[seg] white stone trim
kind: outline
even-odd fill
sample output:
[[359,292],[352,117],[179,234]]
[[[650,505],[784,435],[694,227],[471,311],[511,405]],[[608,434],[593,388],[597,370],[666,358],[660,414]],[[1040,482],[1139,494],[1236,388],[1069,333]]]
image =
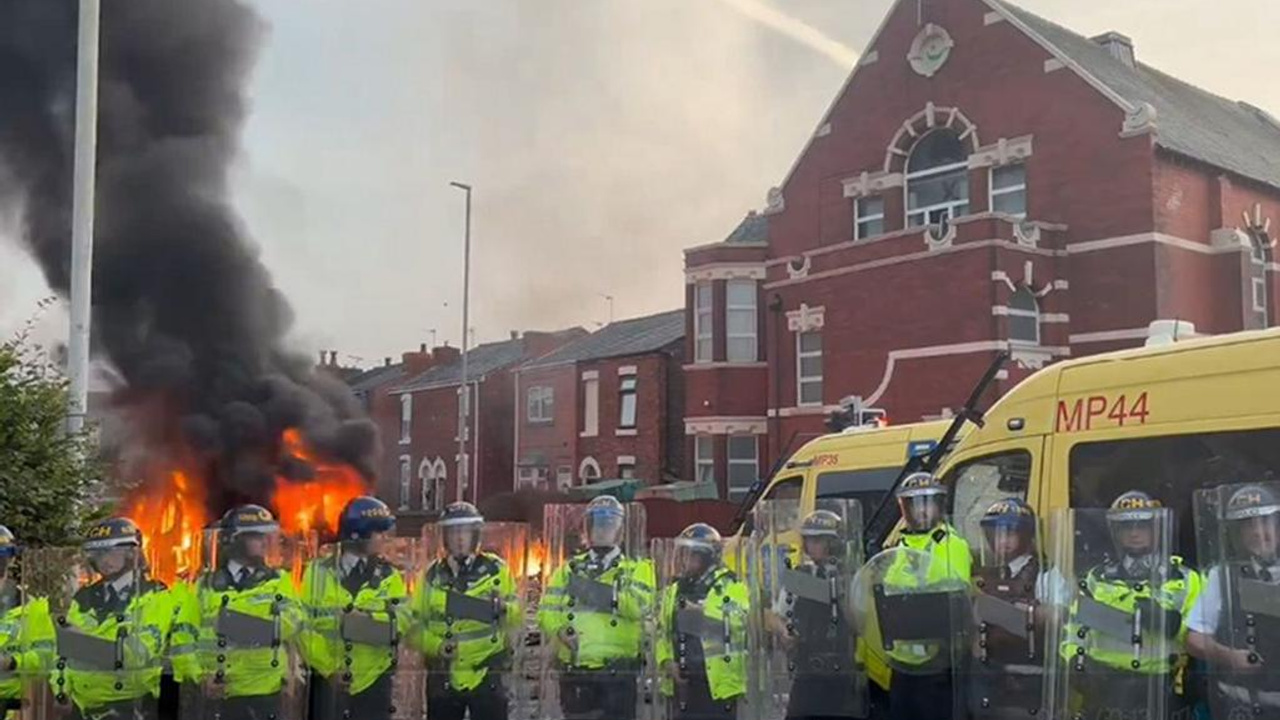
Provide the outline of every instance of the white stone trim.
[[842,406],[838,405],[816,405],[796,406],[780,408],[770,408],[767,413],[769,418],[780,417],[823,416],[841,410]]
[[864,400],[864,405],[874,407],[887,390],[892,380],[898,362],[905,360],[1000,351],[1008,348],[1008,343],[1004,341],[978,341],[974,342],[895,350],[888,353],[884,374],[879,385],[871,395]]
[[763,280],[767,276],[764,263],[718,263],[699,266],[687,269],[685,273],[685,284],[689,285],[707,281],[741,279]]
[[[924,109],[904,121],[886,149],[883,171],[887,173],[893,172],[893,162],[895,157],[907,158],[915,140],[922,134],[915,127],[920,120],[925,120],[924,131],[938,127],[941,120],[941,126],[952,129],[963,129],[959,137],[960,141],[969,140],[971,151],[976,152],[981,146],[978,133],[978,128],[959,108],[938,106],[929,100]],[[907,147],[902,147],[903,137],[909,137],[911,142],[907,143]],[[955,126],[959,121],[959,128]]]
[[636,457],[629,455],[621,455],[616,457],[616,464],[620,466],[623,465],[636,465]]
[[1032,156],[1033,152],[1033,135],[1024,135],[1012,139],[1000,138],[996,143],[982,147],[969,156],[968,162],[970,170],[1014,164]]
[[1016,292],[1017,289],[1015,284],[1005,271],[997,270],[991,272],[991,278],[992,282],[1006,286],[1011,292]]
[[1066,67],[1062,61],[1055,57],[1045,60],[1044,65],[1044,71],[1046,75],[1063,69]]
[[711,417],[685,418],[685,431],[687,436],[706,435],[751,434],[762,435],[767,434],[767,417],[734,417],[715,416]]
[[880,171],[872,173],[864,171],[858,175],[842,181],[844,198],[858,198],[879,193],[885,190],[903,187],[905,182],[904,173]]
[[[1063,349],[1020,343],[1012,343],[1010,347],[1010,359],[1022,370],[1040,370],[1053,359]],[[1069,352],[1060,354],[1069,355]]]
[[998,305],[992,307],[992,316],[1008,316],[1010,308],[1008,306]]
[[588,371],[584,371],[581,373],[580,380],[584,382],[592,380],[599,380],[599,370],[590,370]]
[[634,365],[627,365],[625,366],[620,366],[617,370],[617,374],[620,376],[632,376],[638,374],[638,368]]
[[788,328],[791,332],[799,333],[820,330],[824,327],[825,315],[825,306],[810,307],[803,302],[797,310],[787,312]]
[[1054,280],[1051,287],[1055,290],[1069,290],[1070,286],[1069,280],[1063,279],[1059,280]]
[[750,362],[742,362],[718,361],[717,362],[693,363],[683,365],[682,369],[686,371],[718,370],[725,369],[767,369],[768,365],[767,361]]
[[1162,233],[1152,232],[1074,243],[1065,248],[1067,255],[1075,255],[1151,243],[1160,244],[1202,254],[1214,254],[1227,251],[1236,251],[1238,248],[1216,248],[1206,244]]
[[586,470],[590,467],[595,469],[595,473],[594,478],[598,479],[603,477],[602,469],[597,460],[591,456],[587,456],[580,462],[578,470],[578,479],[583,480],[587,478]]
[[999,13],[992,11],[984,14],[984,25],[987,26],[993,25],[1004,21],[1004,17]]
[[1145,340],[1149,335],[1149,327],[1128,329],[1077,333],[1069,335],[1069,341],[1072,345],[1081,344],[1130,340]]
[[619,428],[615,430],[615,437],[634,437],[638,436],[638,428]]
[[1210,232],[1211,246],[1222,251],[1233,250],[1251,249],[1251,240],[1245,232],[1237,228],[1220,228]]
[[926,247],[931,251],[943,250],[952,247],[958,234],[958,229],[954,223],[948,222],[946,228],[940,236],[936,236],[934,232],[936,225],[925,225],[923,233],[923,237]]
[[874,64],[879,60],[879,55],[878,51],[873,49],[863,53],[858,62],[856,67],[863,67]]
[[786,269],[788,276],[792,279],[805,278],[811,269],[812,257],[809,255],[804,255],[801,260],[801,264],[797,266],[794,262],[787,262]]
[[832,130],[831,122],[826,122],[819,126],[815,132],[815,137],[824,137],[831,134]]
[[1066,313],[1042,313],[1040,317],[1040,322],[1048,324],[1068,324],[1070,321],[1070,315]]
[[1157,130],[1158,111],[1151,103],[1141,102],[1131,110],[1127,111],[1119,136],[1123,138],[1129,138],[1153,132]]

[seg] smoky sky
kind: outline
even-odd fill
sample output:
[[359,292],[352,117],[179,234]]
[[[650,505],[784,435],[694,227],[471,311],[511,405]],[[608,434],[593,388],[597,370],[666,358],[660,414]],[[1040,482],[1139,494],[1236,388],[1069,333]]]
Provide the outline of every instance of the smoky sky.
[[[311,369],[310,357],[290,353],[284,342],[294,317],[229,202],[229,174],[248,107],[245,88],[267,27],[252,8],[237,0],[103,2],[102,20],[93,308],[95,354],[109,362],[122,384],[115,397],[122,415],[131,419],[131,457],[143,446],[154,463],[186,463],[215,480],[213,500],[217,507],[241,500],[265,501],[278,464],[277,442],[283,428],[299,426],[325,453],[369,471],[375,435],[348,392]],[[49,287],[64,297],[68,291],[77,22],[77,0],[5,0],[0,13],[0,202],[19,217],[21,236],[39,262]]]

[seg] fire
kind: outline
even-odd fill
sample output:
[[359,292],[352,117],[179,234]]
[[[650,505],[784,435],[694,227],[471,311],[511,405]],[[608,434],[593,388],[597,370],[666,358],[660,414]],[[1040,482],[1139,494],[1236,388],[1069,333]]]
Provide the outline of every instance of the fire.
[[525,578],[535,578],[541,576],[548,554],[545,544],[540,541],[533,541],[529,545],[525,562]]
[[314,476],[310,480],[298,481],[278,476],[275,482],[276,490],[273,501],[283,532],[295,536],[305,536],[314,532],[331,535],[336,533],[341,512],[349,501],[367,493],[365,481],[357,471],[349,466],[326,462],[318,458],[307,445],[298,429],[285,430],[282,440],[283,453],[307,463],[314,469]]
[[124,514],[136,522],[144,536],[144,552],[153,576],[171,585],[180,578],[188,579],[194,577],[202,565],[203,530],[207,522],[204,487],[182,470],[172,470],[159,485],[148,486],[127,501]]

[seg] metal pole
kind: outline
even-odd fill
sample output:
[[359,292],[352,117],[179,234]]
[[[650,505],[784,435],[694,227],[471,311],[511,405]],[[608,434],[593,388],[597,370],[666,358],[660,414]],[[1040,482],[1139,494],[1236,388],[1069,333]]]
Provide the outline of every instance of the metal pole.
[[469,184],[451,181],[450,185],[465,192],[464,267],[462,312],[461,367],[461,382],[459,392],[458,460],[458,475],[459,479],[458,494],[459,501],[465,498],[465,491],[470,485],[470,475],[467,448],[468,422],[470,403],[468,355],[469,351],[469,294],[470,272],[471,222],[471,206],[472,188]]
[[87,412],[89,371],[96,151],[100,7],[100,0],[80,0],[73,187],[73,202],[70,301],[70,332],[68,346],[68,370],[70,390],[67,424],[68,431],[74,434],[82,430]]

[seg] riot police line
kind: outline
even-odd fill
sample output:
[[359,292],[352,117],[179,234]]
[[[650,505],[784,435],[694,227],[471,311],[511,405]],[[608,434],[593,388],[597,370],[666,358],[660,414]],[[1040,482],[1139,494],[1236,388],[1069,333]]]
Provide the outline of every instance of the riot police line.
[[[952,521],[947,487],[923,472],[904,479],[896,493],[903,520],[901,531],[873,556],[865,557],[861,506],[854,500],[822,499],[803,517],[797,500],[766,500],[755,507],[750,533],[730,545],[709,525],[693,524],[674,539],[647,539],[642,507],[601,496],[586,506],[548,506],[543,533],[548,549],[537,605],[525,607],[525,527],[487,522],[469,503],[452,504],[421,540],[395,538],[393,513],[376,498],[358,498],[343,511],[338,542],[318,548],[284,538],[269,510],[252,505],[233,509],[210,532],[203,571],[171,588],[149,577],[137,526],[120,517],[96,524],[79,547],[20,551],[20,539],[0,527],[0,706],[9,717],[118,719],[176,717],[231,719],[349,718],[682,720],[808,718],[1153,720],[1157,718],[1280,719],[1280,486],[1246,482],[1197,492],[1194,522],[1198,570],[1176,554],[1177,522],[1160,500],[1140,491],[1120,492],[1107,509],[1068,508],[1041,519],[1021,497],[996,498],[969,528]],[[878,665],[890,670],[886,693],[867,680]],[[526,643],[526,620],[537,626],[539,644]]]

